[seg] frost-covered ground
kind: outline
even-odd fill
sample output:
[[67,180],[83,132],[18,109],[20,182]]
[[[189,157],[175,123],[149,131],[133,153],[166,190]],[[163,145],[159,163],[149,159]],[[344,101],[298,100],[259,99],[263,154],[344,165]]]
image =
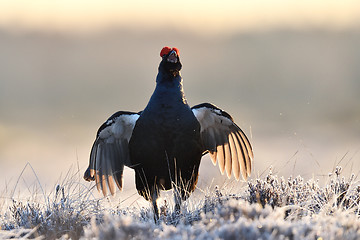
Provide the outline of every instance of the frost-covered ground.
[[78,176],[69,176],[57,186],[52,193],[45,195],[37,194],[25,200],[14,198],[14,192],[10,192],[10,197],[5,197],[5,192],[0,205],[2,210],[0,238],[28,238],[51,239],[59,238],[86,239],[355,239],[360,239],[360,183],[354,174],[346,178],[341,175],[341,170],[339,166],[329,177],[327,183],[321,187],[316,180],[312,179],[306,181],[301,177],[285,179],[274,175],[270,171],[266,177],[249,181],[248,186],[234,193],[229,193],[227,189],[215,187],[213,191],[197,196],[195,200],[185,202],[180,215],[174,214],[172,203],[161,199],[161,219],[158,224],[154,223],[151,207],[132,207],[122,208],[108,205],[109,199],[97,199],[93,197],[92,190],[78,183]]

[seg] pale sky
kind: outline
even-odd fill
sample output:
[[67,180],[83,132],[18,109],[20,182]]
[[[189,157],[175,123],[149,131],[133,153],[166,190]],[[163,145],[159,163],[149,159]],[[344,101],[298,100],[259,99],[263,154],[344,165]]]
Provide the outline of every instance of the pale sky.
[[303,0],[299,1],[291,0],[214,0],[199,1],[189,0],[176,1],[154,0],[150,1],[142,0],[125,1],[117,0],[109,0],[105,1],[93,0],[0,0],[0,26],[14,26],[71,30],[85,29],[86,30],[97,29],[114,25],[124,26],[167,27],[190,29],[197,31],[227,31],[278,26],[293,26],[298,27],[319,26],[340,28],[345,27],[359,26],[360,20],[360,0]]

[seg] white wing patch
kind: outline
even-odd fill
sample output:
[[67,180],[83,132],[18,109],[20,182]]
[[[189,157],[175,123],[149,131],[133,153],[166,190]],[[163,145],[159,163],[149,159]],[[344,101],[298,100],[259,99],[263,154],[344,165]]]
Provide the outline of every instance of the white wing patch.
[[245,134],[233,121],[230,115],[213,105],[209,104],[201,104],[191,108],[201,127],[200,131],[202,142],[204,146],[204,151],[208,151],[214,165],[217,163],[222,174],[226,171],[228,177],[230,178],[232,172],[237,180],[239,180],[240,172],[245,180],[250,176],[253,158],[253,153],[251,145]]
[[114,120],[108,120],[107,123],[109,126],[102,130],[99,135],[100,138],[106,139],[112,136],[116,138],[123,138],[129,140],[136,122],[140,115],[136,114],[132,114],[134,115],[122,115],[118,117]]
[[216,109],[212,109],[204,107],[201,108],[197,109],[193,109],[193,112],[195,116],[199,122],[201,126],[201,130],[199,131],[203,132],[204,130],[209,128],[209,127],[221,124],[226,126],[230,126],[234,123],[229,119],[221,115],[221,114],[220,110]]

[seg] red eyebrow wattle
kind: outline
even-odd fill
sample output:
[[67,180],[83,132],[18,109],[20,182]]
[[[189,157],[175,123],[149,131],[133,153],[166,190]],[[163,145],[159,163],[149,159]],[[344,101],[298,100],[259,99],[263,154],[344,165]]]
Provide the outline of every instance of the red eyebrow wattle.
[[178,56],[179,56],[179,49],[175,47],[171,48],[167,46],[163,47],[162,51],[161,49],[160,56],[163,57],[165,55],[169,54],[170,51],[175,51]]

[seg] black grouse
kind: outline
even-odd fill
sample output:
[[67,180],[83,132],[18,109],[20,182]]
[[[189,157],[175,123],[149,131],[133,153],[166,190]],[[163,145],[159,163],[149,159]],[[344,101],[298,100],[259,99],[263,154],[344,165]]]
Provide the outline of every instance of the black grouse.
[[116,192],[116,185],[121,191],[123,183],[123,171],[124,165],[135,170],[136,186],[138,193],[153,204],[155,220],[159,217],[156,201],[160,190],[167,190],[174,189],[175,203],[175,210],[180,211],[181,200],[186,200],[196,187],[200,162],[203,155],[209,153],[213,163],[218,162],[221,173],[226,172],[229,178],[233,172],[235,179],[239,180],[240,172],[245,180],[250,176],[253,157],[252,146],[244,133],[234,122],[232,118],[228,113],[209,103],[200,104],[190,108],[184,95],[182,79],[180,72],[182,65],[179,58],[179,52],[177,48],[164,47],[160,54],[162,60],[159,65],[155,91],[145,109],[138,113],[122,111],[113,114],[98,130],[95,141],[91,150],[89,166],[84,175],[84,179],[88,181],[96,181],[97,189],[107,195],[107,187],[112,195]]

